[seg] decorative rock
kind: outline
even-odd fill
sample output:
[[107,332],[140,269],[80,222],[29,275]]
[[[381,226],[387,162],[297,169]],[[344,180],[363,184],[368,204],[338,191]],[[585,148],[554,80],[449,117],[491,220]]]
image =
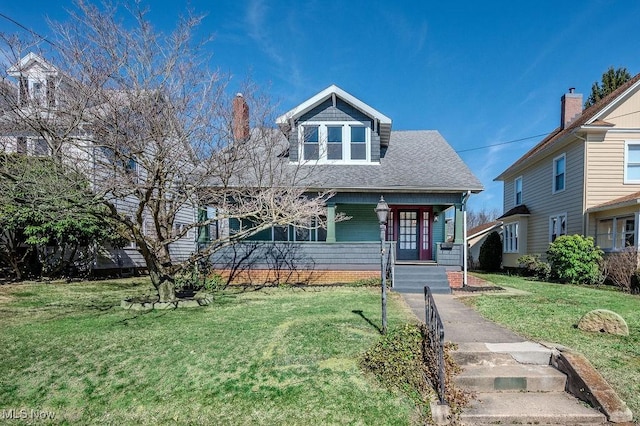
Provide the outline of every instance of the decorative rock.
[[124,309],[138,311],[144,311],[156,309],[159,310],[163,310],[181,308],[192,308],[209,305],[213,300],[212,296],[208,295],[206,296],[201,296],[193,298],[183,299],[177,299],[174,301],[169,302],[147,301],[148,302],[132,300],[122,300],[120,306]]
[[629,336],[629,331],[628,326],[625,320],[618,314],[612,311],[603,309],[598,309],[586,313],[580,320],[578,324],[578,328],[584,331],[596,332],[612,334],[624,336]]

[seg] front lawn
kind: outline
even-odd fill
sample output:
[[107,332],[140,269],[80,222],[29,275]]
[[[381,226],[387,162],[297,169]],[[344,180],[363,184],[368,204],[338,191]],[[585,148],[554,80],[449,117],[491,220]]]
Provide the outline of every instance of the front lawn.
[[[506,296],[494,294],[465,298],[464,301],[475,308],[484,316],[509,328],[530,339],[561,344],[583,353],[613,387],[633,412],[635,420],[640,417],[640,296],[626,294],[612,289],[547,283],[532,281],[519,277],[503,275],[477,275],[500,286],[524,290],[527,294]],[[625,319],[629,327],[630,335],[626,337],[590,333],[579,330],[575,326],[584,314],[595,309],[607,309],[617,312]]]
[[[122,310],[119,306],[121,298],[150,292],[150,283],[143,279],[64,284],[38,283],[0,286],[0,413],[16,417],[49,411],[55,414],[54,423],[89,424],[408,424],[416,419],[416,412],[409,399],[388,392],[358,368],[357,357],[377,341],[380,312],[379,290],[372,288],[265,289],[257,292],[233,290],[218,295],[212,305],[202,308],[139,313]],[[393,328],[410,321],[412,316],[394,293],[389,297],[389,326]]]

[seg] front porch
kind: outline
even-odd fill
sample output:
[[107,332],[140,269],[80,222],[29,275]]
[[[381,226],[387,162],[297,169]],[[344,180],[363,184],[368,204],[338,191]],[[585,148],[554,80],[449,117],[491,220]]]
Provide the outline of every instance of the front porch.
[[[232,283],[253,284],[300,284],[323,284],[344,283],[380,277],[381,262],[380,241],[362,242],[284,242],[246,241],[224,249],[211,256],[212,268]],[[449,270],[461,270],[462,244],[451,244],[451,249],[441,250],[439,244],[434,261],[397,261],[395,255],[396,241],[386,243],[385,263],[389,271],[390,278],[394,276],[393,271],[396,265],[415,265],[445,267]]]

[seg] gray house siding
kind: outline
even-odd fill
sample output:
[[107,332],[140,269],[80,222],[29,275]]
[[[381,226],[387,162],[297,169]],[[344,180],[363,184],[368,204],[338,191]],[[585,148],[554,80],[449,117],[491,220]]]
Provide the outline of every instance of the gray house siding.
[[353,270],[380,271],[380,242],[370,242],[315,243],[297,242],[280,243],[260,242],[238,244],[222,249],[211,256],[213,267],[219,269],[282,269],[282,265],[293,270],[319,271],[326,270]]
[[352,219],[336,223],[336,239],[338,242],[357,241],[374,241],[379,240],[380,236],[379,228],[379,224],[375,210],[375,204],[343,205],[336,205],[336,212],[350,217]]

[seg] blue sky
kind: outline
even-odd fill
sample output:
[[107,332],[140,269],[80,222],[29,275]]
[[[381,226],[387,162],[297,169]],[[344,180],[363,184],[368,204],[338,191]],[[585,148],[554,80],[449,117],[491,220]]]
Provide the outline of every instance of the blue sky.
[[[395,130],[438,129],[485,185],[485,192],[471,197],[471,209],[502,209],[502,183],[492,180],[540,139],[559,124],[560,97],[570,86],[587,97],[593,84],[609,66],[626,67],[632,75],[640,72],[640,32],[637,27],[640,16],[640,2],[635,0],[487,1],[411,1],[255,0],[203,1],[147,1],[151,11],[151,21],[161,30],[168,30],[189,3],[196,12],[207,14],[200,30],[215,35],[211,45],[215,66],[233,75],[238,83],[248,75],[266,88],[284,112],[334,83],[391,118]],[[27,1],[6,3],[0,6],[0,12],[41,34],[47,34],[46,17],[64,21],[70,1]],[[15,33],[23,30],[5,19],[0,19],[0,32]],[[476,150],[472,149],[526,138],[520,141]]]

